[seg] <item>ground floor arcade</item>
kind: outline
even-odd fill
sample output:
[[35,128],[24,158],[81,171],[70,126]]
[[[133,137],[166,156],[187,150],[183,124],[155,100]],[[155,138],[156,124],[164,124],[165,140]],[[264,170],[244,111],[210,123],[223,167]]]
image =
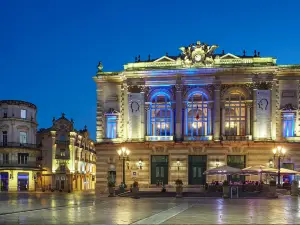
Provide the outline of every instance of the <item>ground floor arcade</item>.
[[[107,177],[113,177],[118,185],[123,181],[123,162],[118,156],[117,151],[122,147],[126,147],[130,152],[129,159],[124,162],[126,184],[131,184],[134,180],[138,181],[141,187],[152,187],[163,184],[173,186],[176,179],[181,179],[186,186],[194,186],[201,185],[217,180],[222,181],[226,179],[226,176],[218,175],[211,175],[207,176],[202,173],[208,169],[224,165],[227,165],[238,168],[243,168],[254,165],[263,165],[269,167],[277,167],[277,161],[273,157],[272,149],[278,145],[282,145],[287,151],[286,157],[280,163],[281,167],[296,170],[300,168],[300,144],[294,143],[252,142],[241,141],[237,142],[223,141],[225,142],[191,142],[181,143],[159,142],[120,144],[100,144],[96,145],[97,153],[102,156],[97,159],[97,180],[96,189],[101,192],[106,190],[107,182]],[[258,175],[247,178],[254,181],[259,179]]]
[[68,173],[56,173],[54,174],[43,174],[41,180],[42,178],[42,189],[46,190],[69,191],[76,191],[91,190],[95,189],[95,184],[96,182],[95,175],[90,174]]
[[1,192],[10,191],[34,191],[37,189],[38,185],[37,174],[39,174],[35,171],[27,170],[11,170],[1,169],[0,172],[0,190]]

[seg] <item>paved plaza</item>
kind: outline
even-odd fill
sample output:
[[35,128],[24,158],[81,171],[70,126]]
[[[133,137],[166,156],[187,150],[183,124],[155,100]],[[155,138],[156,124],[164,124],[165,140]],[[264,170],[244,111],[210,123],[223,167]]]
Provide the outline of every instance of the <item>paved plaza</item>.
[[298,197],[281,196],[279,199],[229,199],[225,200],[221,199],[205,198],[192,199],[158,198],[146,198],[136,199],[120,197],[110,198],[103,196],[97,196],[92,193],[86,193],[82,194],[78,193],[67,194],[59,193],[44,193],[38,194],[14,193],[8,194],[0,193],[0,224],[104,224],[247,224],[251,223],[258,224],[275,224],[300,223],[300,206]]

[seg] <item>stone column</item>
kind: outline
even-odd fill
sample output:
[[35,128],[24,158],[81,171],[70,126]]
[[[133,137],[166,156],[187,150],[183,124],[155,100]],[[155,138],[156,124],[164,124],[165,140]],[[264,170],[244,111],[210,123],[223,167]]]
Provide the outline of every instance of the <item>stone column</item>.
[[224,136],[225,136],[225,108],[224,103],[222,104],[220,104],[221,118],[220,117],[221,123],[221,135]]
[[212,116],[213,104],[214,106],[213,102],[209,102],[211,103],[208,103],[207,116],[208,119],[207,124],[207,135],[212,135],[212,124],[213,126],[212,120]]
[[257,111],[256,113],[257,109],[257,85],[254,85],[253,92],[253,115],[252,120],[253,118],[252,125],[252,130],[253,140],[257,140],[257,115],[256,117]]
[[141,110],[140,108],[141,112],[141,125],[140,138],[143,140],[145,138],[146,134],[147,115],[146,111],[145,102],[145,96],[146,86],[143,85],[141,88]]
[[176,131],[175,135],[175,139],[176,141],[180,141],[183,140],[182,127],[182,88],[183,88],[182,84],[177,84],[175,85],[176,91],[176,107],[175,112],[176,116],[175,125],[175,131]]
[[270,135],[272,140],[276,140],[276,103],[277,99],[276,90],[276,83],[277,82],[273,81],[270,90],[271,88],[271,113],[270,111],[271,117],[271,130]]
[[253,103],[246,102],[246,134],[247,136],[251,135],[251,109],[253,105]]
[[150,118],[150,113],[149,109],[150,111],[150,106],[147,104],[145,104],[144,119],[145,117],[145,127],[144,125],[145,129],[145,136],[150,136],[150,126],[149,124],[150,120],[149,122]]
[[220,139],[220,92],[221,84],[215,84],[214,87],[214,105],[213,122],[213,138],[215,141],[219,141]]

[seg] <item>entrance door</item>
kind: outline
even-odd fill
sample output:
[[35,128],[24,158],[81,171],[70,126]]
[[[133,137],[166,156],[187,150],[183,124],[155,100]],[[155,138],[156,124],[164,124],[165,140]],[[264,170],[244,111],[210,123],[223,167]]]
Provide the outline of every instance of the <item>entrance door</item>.
[[208,156],[189,156],[189,184],[194,185],[204,185],[206,182],[206,176],[202,173],[206,171],[207,157]]
[[65,180],[61,180],[61,184],[60,189],[63,190],[65,189]]
[[[231,167],[242,169],[246,167],[246,156],[242,155],[228,155],[227,158],[227,165]],[[245,181],[245,176],[239,175],[232,175],[230,180],[233,182],[241,182]],[[229,176],[227,179],[228,180]]]
[[0,175],[0,190],[3,191],[8,191],[8,183],[9,179],[8,172],[1,172]]
[[151,184],[168,184],[168,156],[152,156],[151,159]]
[[28,191],[29,189],[29,174],[27,173],[18,173],[18,190],[21,191]]

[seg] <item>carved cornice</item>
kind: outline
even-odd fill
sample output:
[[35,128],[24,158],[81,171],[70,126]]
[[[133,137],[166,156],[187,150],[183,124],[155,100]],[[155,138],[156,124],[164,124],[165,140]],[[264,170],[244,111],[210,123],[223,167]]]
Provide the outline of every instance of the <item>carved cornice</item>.
[[141,90],[140,86],[134,85],[128,85],[128,91],[132,93],[140,93],[141,91]]
[[36,110],[38,108],[33,104],[28,102],[17,100],[1,100],[0,103],[0,105],[4,104],[11,105],[17,105],[22,106],[20,105],[26,106],[32,108]]

